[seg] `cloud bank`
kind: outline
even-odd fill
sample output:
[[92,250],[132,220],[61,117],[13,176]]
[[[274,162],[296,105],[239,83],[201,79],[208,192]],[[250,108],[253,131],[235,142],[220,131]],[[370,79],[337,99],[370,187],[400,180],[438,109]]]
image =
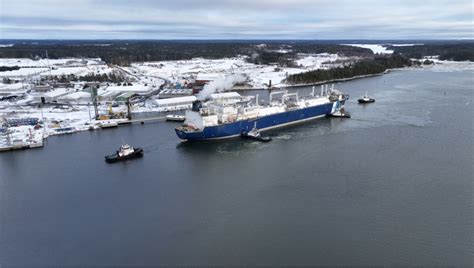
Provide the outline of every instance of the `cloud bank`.
[[0,38],[5,39],[21,38],[38,39],[453,39],[474,39],[473,26],[473,0],[427,0],[422,2],[402,0],[383,1],[367,0],[356,1],[342,0],[243,0],[236,1],[220,0],[162,0],[158,1],[144,0],[127,1],[123,0],[0,0]]

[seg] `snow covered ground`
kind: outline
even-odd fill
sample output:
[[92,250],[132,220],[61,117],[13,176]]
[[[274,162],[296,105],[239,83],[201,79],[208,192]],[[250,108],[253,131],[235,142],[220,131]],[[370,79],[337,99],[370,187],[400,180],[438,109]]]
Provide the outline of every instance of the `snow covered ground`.
[[279,67],[275,65],[257,65],[246,61],[245,57],[239,57],[220,59],[207,59],[197,58],[190,60],[153,62],[148,62],[132,64],[128,71],[146,76],[157,77],[165,79],[171,82],[181,82],[183,79],[195,77],[199,74],[210,74],[208,75],[221,74],[228,75],[233,73],[244,74],[248,79],[248,83],[255,88],[265,88],[271,79],[273,86],[283,86],[283,80],[289,75],[308,71],[323,68],[324,63],[329,62],[334,62],[343,59],[336,54],[330,54],[325,53],[321,54],[303,54],[298,56],[300,57],[296,62],[298,67],[294,68]]
[[50,69],[43,67],[31,67],[27,68],[21,68],[17,70],[8,71],[0,72],[0,77],[18,78],[22,77],[40,75],[46,73]]
[[371,49],[374,54],[393,54],[394,51],[392,50],[387,49],[388,46],[406,46],[423,45],[421,44],[341,44],[344,45],[358,47]]
[[0,82],[0,96],[4,94],[1,93],[14,92],[22,92],[28,89],[29,89],[29,85],[26,85],[22,83],[9,84],[5,84]]
[[24,67],[17,70],[8,71],[0,72],[0,77],[7,77],[14,78],[29,77],[38,75],[43,76],[54,76],[69,75],[73,74],[77,76],[84,76],[91,73],[96,74],[107,74],[114,70],[106,65],[87,65],[89,66],[77,67],[57,67],[51,68],[51,70],[47,67]]
[[53,59],[42,59],[36,60],[24,58],[0,58],[0,66],[7,66],[11,67],[15,66],[22,67],[42,67],[46,68],[49,66],[67,66],[90,65],[105,64],[99,59],[81,59],[75,58]]
[[296,65],[309,69],[324,69],[323,63],[328,62],[334,62],[341,59],[337,54],[333,54],[324,53],[320,54],[310,54],[302,56],[301,58],[296,61]]
[[371,49],[374,54],[392,54],[393,52],[393,50],[387,50],[385,46],[377,44],[342,44],[344,45],[358,47]]
[[41,59],[37,60],[18,58],[5,58],[0,60],[0,66],[12,67],[16,66],[21,68],[16,70],[0,72],[0,78],[7,77],[17,79],[39,76],[50,76],[48,75],[56,76],[69,75],[73,74],[77,76],[84,76],[91,73],[98,74],[107,74],[114,70],[98,59],[79,59],[75,58],[57,59]]
[[123,72],[144,84],[148,84],[153,86],[158,87],[167,82],[183,84],[196,79],[197,75],[227,75],[235,73],[244,74],[248,79],[248,84],[255,88],[263,88],[267,86],[271,80],[272,86],[284,86],[283,81],[288,75],[299,73],[322,68],[326,68],[325,64],[338,61],[343,59],[336,54],[324,54],[299,54],[296,63],[297,66],[293,68],[279,67],[276,65],[259,65],[247,62],[245,57],[241,56],[239,57],[219,59],[207,59],[197,58],[188,60],[135,63],[130,67],[110,67],[102,63],[100,59],[42,59],[38,60],[24,59],[0,59],[0,66],[20,66],[19,70],[0,72],[0,77],[6,77],[19,79],[27,77],[44,76],[52,75],[57,76],[73,74],[77,76],[83,76],[90,73],[99,74],[106,74],[115,70]]

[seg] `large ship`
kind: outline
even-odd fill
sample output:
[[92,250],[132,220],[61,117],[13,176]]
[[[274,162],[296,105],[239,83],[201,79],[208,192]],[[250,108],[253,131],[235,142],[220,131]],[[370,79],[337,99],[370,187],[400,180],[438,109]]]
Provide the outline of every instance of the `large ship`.
[[183,125],[175,129],[177,135],[180,139],[192,141],[230,138],[239,136],[243,133],[248,132],[254,128],[263,131],[311,120],[333,114],[340,111],[344,104],[348,96],[337,90],[331,89],[322,86],[320,95],[315,95],[314,86],[312,93],[308,96],[299,98],[298,93],[288,93],[288,91],[280,91],[270,93],[269,102],[265,105],[261,105],[258,100],[258,96],[240,96],[239,98],[225,99],[216,99],[205,102],[197,101],[193,103],[192,110],[187,111]]

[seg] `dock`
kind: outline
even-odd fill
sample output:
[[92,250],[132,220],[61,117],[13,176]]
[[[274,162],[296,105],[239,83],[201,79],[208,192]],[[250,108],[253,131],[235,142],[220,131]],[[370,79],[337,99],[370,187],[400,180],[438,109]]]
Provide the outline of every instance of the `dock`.
[[[16,142],[10,143],[6,142],[2,143],[0,140],[0,152],[12,151],[17,150],[37,148],[40,148],[44,146],[44,140],[47,136],[41,135],[42,136],[37,138],[30,141]],[[158,117],[153,117],[125,120],[116,121],[112,120],[108,120],[105,124],[101,125],[100,123],[97,124],[97,128],[90,129],[88,130],[104,129],[117,127],[122,125],[137,124],[135,123],[143,124],[146,122],[158,122],[166,120],[165,116],[160,116]],[[71,133],[85,130],[87,129],[75,129],[66,133]],[[57,132],[59,133],[49,134],[48,136],[54,135],[63,134],[67,132]]]
[[41,142],[35,143],[29,143],[21,144],[9,145],[1,147],[0,148],[0,152],[17,150],[28,149],[36,148],[40,148],[44,146],[44,142],[42,140]]

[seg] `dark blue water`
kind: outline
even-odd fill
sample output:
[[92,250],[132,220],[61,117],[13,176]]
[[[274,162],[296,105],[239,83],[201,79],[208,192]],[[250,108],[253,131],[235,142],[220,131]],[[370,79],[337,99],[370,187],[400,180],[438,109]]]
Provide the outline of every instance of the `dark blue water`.
[[[472,266],[473,242],[473,71],[464,66],[395,71],[387,75],[343,83],[336,85],[353,96],[347,107],[354,118],[347,120],[326,118],[302,125],[271,132],[274,141],[268,144],[238,140],[197,144],[180,143],[173,132],[174,123],[156,123],[49,138],[44,149],[0,153],[0,266],[19,265],[157,265],[161,264],[240,265],[252,264],[271,265],[281,264],[302,265],[437,265]],[[146,149],[144,159],[109,165],[103,162],[103,155],[114,151],[123,140]],[[366,90],[378,100],[373,105],[359,106],[354,100]],[[302,88],[299,93],[310,92]]]

